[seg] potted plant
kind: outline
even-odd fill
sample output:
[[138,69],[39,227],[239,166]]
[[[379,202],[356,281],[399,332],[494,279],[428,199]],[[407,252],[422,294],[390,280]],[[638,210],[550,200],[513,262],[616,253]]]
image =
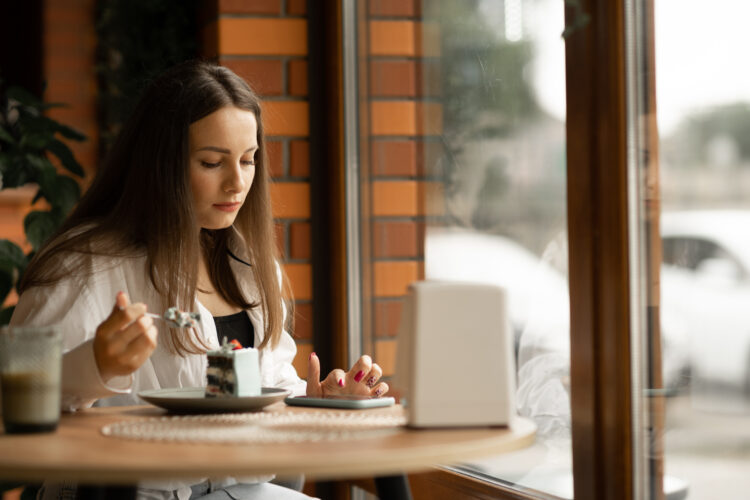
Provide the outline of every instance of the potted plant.
[[[38,189],[32,201],[34,208],[24,219],[24,231],[31,249],[27,254],[16,244],[6,239],[0,239],[0,304],[4,304],[11,291],[15,288],[34,254],[62,223],[80,197],[79,183],[72,177],[60,172],[50,160],[50,155],[57,157],[62,168],[81,179],[84,175],[83,169],[61,137],[78,141],[86,139],[81,133],[44,115],[45,110],[63,105],[54,103],[45,103],[24,89],[17,87],[4,88],[0,80],[0,189],[18,188],[30,184],[36,184]],[[9,323],[14,306],[0,309],[0,325]],[[35,205],[40,199],[47,203]]]

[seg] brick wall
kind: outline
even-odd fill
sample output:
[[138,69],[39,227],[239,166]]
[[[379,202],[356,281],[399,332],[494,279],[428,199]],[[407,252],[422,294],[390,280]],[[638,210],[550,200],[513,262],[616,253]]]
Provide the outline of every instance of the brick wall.
[[386,376],[395,372],[395,356],[402,298],[411,282],[424,278],[424,234],[427,217],[441,213],[434,203],[440,184],[431,181],[430,168],[441,151],[442,107],[436,98],[441,90],[437,86],[439,47],[436,28],[421,19],[421,0],[370,0],[367,4],[368,35],[365,40],[368,57],[368,79],[366,83],[369,102],[369,157],[372,203],[370,207],[373,281],[372,300],[373,323],[365,328],[371,331],[372,344],[364,348],[374,353]]
[[305,0],[257,0],[250,2],[238,0],[216,0],[213,18],[210,12],[203,30],[203,48],[206,56],[218,56],[219,62],[247,80],[262,96],[271,174],[274,181],[271,192],[279,246],[282,250],[285,270],[290,279],[295,299],[296,315],[295,339],[299,351],[294,365],[301,377],[306,376],[308,356],[312,349],[312,282],[310,221],[309,112],[307,82],[307,33],[306,4]]
[[[44,101],[63,103],[67,106],[48,110],[48,116],[78,130],[87,136],[87,141],[81,142],[64,140],[86,172],[85,184],[91,180],[96,164],[98,139],[96,109],[96,78],[94,64],[96,41],[94,26],[94,14],[95,0],[45,0],[43,7],[43,78],[47,85],[43,97]],[[22,246],[26,252],[30,249],[23,230],[23,219],[32,208],[30,203],[36,192],[36,187],[24,187],[0,192],[0,238],[6,238]],[[6,301],[6,305],[16,303],[17,297],[13,292]]]

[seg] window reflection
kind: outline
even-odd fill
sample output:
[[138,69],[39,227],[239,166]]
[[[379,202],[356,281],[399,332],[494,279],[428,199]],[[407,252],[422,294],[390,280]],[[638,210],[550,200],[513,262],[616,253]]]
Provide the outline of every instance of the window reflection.
[[488,283],[502,286],[508,293],[508,320],[513,330],[517,370],[517,403],[519,415],[534,419],[538,426],[537,443],[531,448],[462,465],[460,469],[469,474],[567,498],[572,497],[569,379],[569,307],[567,277],[565,131],[563,23],[563,3],[552,0],[522,0],[458,2],[449,1],[423,2],[423,19],[438,26],[440,44],[439,101],[443,106],[442,155],[426,167],[428,175],[442,183],[443,189],[432,192],[432,204],[445,207],[440,217],[428,218],[424,243],[424,278]]

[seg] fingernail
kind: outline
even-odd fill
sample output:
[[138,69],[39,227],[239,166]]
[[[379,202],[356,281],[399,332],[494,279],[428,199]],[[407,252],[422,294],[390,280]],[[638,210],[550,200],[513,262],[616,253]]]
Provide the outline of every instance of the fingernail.
[[376,389],[375,395],[376,397],[380,397],[383,391],[382,387],[377,390]]
[[311,352],[309,356],[309,360],[310,360],[315,356],[316,356],[315,352]]
[[344,387],[344,382],[343,378],[338,380],[338,385],[342,387]]
[[375,376],[372,376],[367,380],[366,385],[369,387],[373,387],[376,381],[377,380]]
[[359,382],[362,378],[364,376],[364,372],[361,370],[355,375],[354,380],[357,382]]

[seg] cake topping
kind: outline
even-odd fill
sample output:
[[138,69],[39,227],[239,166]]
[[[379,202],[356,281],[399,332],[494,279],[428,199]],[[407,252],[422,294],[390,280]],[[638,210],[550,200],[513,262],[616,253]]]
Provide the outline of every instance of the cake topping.
[[179,310],[177,307],[170,307],[164,314],[164,318],[179,328],[183,328],[196,326],[196,322],[200,320],[200,314],[195,312],[187,312]]
[[235,339],[228,341],[226,336],[222,338],[222,343],[219,350],[225,353],[228,353],[234,350],[239,350],[244,348],[239,341]]

